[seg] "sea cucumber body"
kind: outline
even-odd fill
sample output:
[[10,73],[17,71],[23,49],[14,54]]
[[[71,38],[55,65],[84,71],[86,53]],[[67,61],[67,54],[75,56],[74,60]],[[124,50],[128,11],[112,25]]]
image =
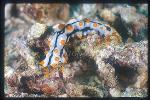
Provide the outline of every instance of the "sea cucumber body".
[[54,27],[55,33],[52,39],[50,37],[49,40],[50,44],[49,44],[50,49],[46,55],[45,59],[38,63],[44,67],[48,67],[50,69],[51,67],[55,67],[60,63],[65,64],[63,63],[67,63],[68,57],[66,52],[64,48],[65,44],[69,41],[70,37],[74,37],[75,35],[80,38],[82,38],[82,36],[87,36],[92,31],[96,31],[96,32],[100,37],[104,37],[112,34],[112,28],[106,24],[103,24],[96,20],[96,21],[86,18],[82,20],[74,19],[70,19],[67,23],[66,25],[62,24],[59,24]]

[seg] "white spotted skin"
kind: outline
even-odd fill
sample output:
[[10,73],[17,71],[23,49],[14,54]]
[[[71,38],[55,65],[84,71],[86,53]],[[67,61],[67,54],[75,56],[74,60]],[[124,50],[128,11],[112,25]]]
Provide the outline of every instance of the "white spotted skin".
[[60,30],[58,26],[61,24],[57,24],[53,26],[54,31],[57,32],[55,31],[60,31],[61,29]]
[[61,62],[64,63],[66,62],[64,61],[68,62],[67,61],[64,57],[63,55],[66,54],[67,58],[68,58],[67,52],[66,52],[64,48],[63,51],[61,58]]
[[66,23],[69,24],[73,23],[77,21],[77,19],[73,18],[71,19]]
[[77,22],[71,25],[75,28],[73,29],[76,30],[78,29],[78,25],[76,24],[79,22]]
[[51,41],[51,45],[54,46],[55,44],[56,39],[57,35],[56,33],[52,38]]
[[60,57],[58,56],[54,56],[54,54],[50,60],[50,65],[52,66],[54,64],[58,64],[59,62],[60,61],[56,61],[55,58],[56,57],[58,57],[60,60]]
[[[81,21],[76,23],[73,25],[77,28],[75,29],[82,30],[84,27],[84,23],[85,22]],[[81,27],[80,24],[80,23],[82,23]]]
[[99,26],[101,25],[97,24],[97,27],[94,27],[94,23],[91,23],[90,26],[93,30],[98,31],[99,31]]
[[90,27],[91,23],[92,22],[85,22],[84,27]]
[[66,34],[66,35],[74,31],[75,28],[74,25],[70,25],[74,28],[72,29],[74,30],[68,31],[66,27],[65,30],[64,34]]
[[104,35],[105,35],[105,30],[99,30],[99,32],[101,36]]
[[57,55],[53,55],[51,61],[51,62],[58,63],[59,61],[56,61],[55,58],[58,57],[60,61],[60,57],[59,55],[55,56]]
[[55,35],[51,38],[53,39],[48,39],[51,41],[50,46],[50,52],[53,50],[55,45],[57,34],[53,34]]
[[106,29],[107,28],[103,25],[100,25],[98,30],[101,35],[105,35]]
[[61,57],[61,62],[64,63],[65,63],[65,58],[63,57]]
[[46,55],[46,57],[45,57],[43,66],[46,67],[48,65],[50,54],[51,56],[51,52],[49,51]]
[[61,49],[65,46],[63,45],[61,45],[61,40],[65,40],[66,43],[67,35],[66,34],[62,34],[60,35],[59,36],[57,40],[57,48]]
[[[113,31],[111,27],[109,33],[111,34]],[[103,25],[110,27],[109,25],[105,24]],[[108,31],[107,29],[106,31]]]
[[[60,48],[58,48],[58,46],[54,49],[53,54],[55,56],[59,56],[60,54]],[[57,52],[55,52],[56,49]]]
[[92,31],[90,30],[88,30],[87,33],[88,34]]

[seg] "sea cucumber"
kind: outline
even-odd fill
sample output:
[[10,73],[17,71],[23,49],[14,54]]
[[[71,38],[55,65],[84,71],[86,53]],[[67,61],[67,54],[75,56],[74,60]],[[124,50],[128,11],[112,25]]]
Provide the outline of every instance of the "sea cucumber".
[[94,30],[98,35],[99,36],[103,38],[106,37],[108,37],[115,32],[109,25],[101,23],[100,21],[96,20],[91,20],[87,18],[81,20],[72,18],[65,24],[58,24],[54,26],[54,34],[53,38],[48,38],[48,43],[50,50],[45,52],[46,57],[45,58],[45,59],[39,62],[39,65],[46,67],[50,70],[52,66],[52,68],[58,67],[56,66],[59,64],[63,64],[67,63],[68,57],[68,56],[64,48],[65,44],[69,41],[70,37],[75,37],[75,36],[79,38],[85,37]]

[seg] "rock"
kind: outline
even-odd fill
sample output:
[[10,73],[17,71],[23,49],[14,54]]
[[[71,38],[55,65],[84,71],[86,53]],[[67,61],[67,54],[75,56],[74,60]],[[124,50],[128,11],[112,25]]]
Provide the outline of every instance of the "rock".
[[85,96],[92,97],[103,97],[104,95],[103,90],[95,88],[96,87],[87,86],[83,86],[83,93],[81,93]]
[[144,71],[141,75],[140,73],[140,76],[137,77],[137,80],[133,87],[138,88],[145,88],[149,85],[147,84],[148,80],[148,75],[147,70],[145,73]]
[[93,16],[94,14],[95,16],[95,14],[97,10],[96,11],[97,7],[96,4],[82,4],[81,7],[81,11],[83,16],[85,16],[89,18]]
[[70,67],[74,67],[70,65],[72,64],[67,64],[64,69],[63,75],[64,79],[64,80],[68,80],[73,78],[76,71],[77,74],[78,70],[80,70],[80,69],[76,67],[72,68]]
[[[21,67],[25,67],[27,69],[28,67],[32,68],[27,70],[32,70],[36,68],[35,65],[35,61],[34,57],[31,52],[31,51],[27,45],[27,42],[26,44],[24,40],[22,41],[21,41],[17,39],[16,42],[16,49],[18,50],[16,50],[21,57],[19,58],[21,58],[20,61],[23,60],[22,63],[23,66]],[[19,66],[18,68],[20,68]],[[25,71],[24,69],[23,71]]]
[[19,82],[17,73],[16,73],[14,69],[9,66],[6,66],[5,68],[5,72],[4,77],[5,75],[5,81],[8,86],[8,88],[11,87],[17,87]]
[[[125,89],[128,86],[132,87],[137,88],[143,89],[143,87],[147,87],[147,59],[147,43],[146,41],[142,41],[139,43],[130,43],[120,48],[121,47],[115,47],[113,48],[108,50],[108,48],[101,50],[97,56],[96,62],[98,65],[98,71],[99,77],[105,80],[106,85],[110,87],[115,86],[121,87],[117,85],[119,85],[120,84],[122,88],[122,85]],[[117,79],[116,81],[116,77],[117,75]],[[114,85],[110,84],[113,83]],[[133,48],[135,49],[130,49]],[[117,84],[118,83],[119,81],[119,84]],[[144,62],[143,60],[144,58]],[[113,57],[115,58],[112,58]],[[109,64],[111,65],[108,65]]]
[[125,92],[122,93],[121,97],[147,97],[147,89],[138,89],[130,88],[126,88]]
[[78,95],[78,97],[82,96],[82,87],[81,86],[69,83],[66,85],[66,91],[67,95],[71,96],[72,97],[77,97]]
[[121,92],[120,89],[114,88],[110,88],[109,90],[109,94],[110,93],[112,97],[120,97],[121,96]]
[[13,5],[14,4],[6,4],[5,7],[5,19],[7,19],[11,18],[12,14],[11,16],[11,12]]
[[82,97],[103,97],[104,96],[103,91],[98,89],[98,88],[86,85],[82,85],[76,84],[68,83],[66,87],[67,96],[68,95],[72,97],[77,97],[75,96]]
[[11,77],[11,75],[15,73],[15,70],[9,66],[6,66],[4,69],[5,74],[3,75],[6,77]]
[[21,93],[22,98],[23,97],[27,97],[28,95],[28,93]]
[[[122,6],[118,5],[118,6],[112,8],[111,11],[114,13],[118,13],[120,16],[123,23],[125,27],[128,32],[125,33],[129,35],[135,40],[133,41],[140,41],[146,38],[147,36],[147,32],[146,32],[148,28],[147,26],[148,24],[148,18],[142,14],[139,14],[134,6]],[[115,28],[117,25],[114,24]],[[118,20],[116,20],[116,22],[117,24],[117,21],[120,21]],[[122,22],[118,22],[119,23],[120,23]],[[118,30],[120,29],[115,29]]]
[[[60,4],[54,3],[52,4],[31,4],[33,5],[29,4],[19,4],[18,7],[22,13],[23,13],[27,16],[31,18],[29,19],[33,19],[38,22],[47,23],[55,22],[57,23],[63,20],[66,20],[64,21],[68,20],[69,14],[69,8],[70,8],[68,4]],[[47,10],[48,9],[50,10]]]
[[43,84],[41,87],[41,89],[45,95],[50,95],[57,90],[56,89],[54,86],[50,86],[47,84]]
[[19,18],[12,17],[8,19],[5,21],[5,29],[6,27],[5,31],[6,37],[7,35],[7,34],[11,33],[10,36],[11,34],[14,38],[15,35],[18,35],[15,37],[19,37],[20,35],[24,36],[25,34],[24,35],[25,30],[28,30],[30,26],[31,23],[28,23],[29,25],[24,24],[27,23],[23,20]]
[[32,25],[31,30],[30,28],[27,38],[28,36],[28,40],[32,40],[32,39],[40,37],[46,30],[47,28],[46,24],[34,23],[36,24]]
[[104,49],[100,51],[99,52],[96,59],[96,63],[98,64],[98,70],[97,70],[99,78],[103,80],[104,80],[105,84],[109,87],[113,87],[112,88],[116,86],[117,84],[117,82],[115,76],[115,69],[111,66],[107,64],[106,65],[104,61],[103,60],[103,56],[105,58],[106,56],[106,58],[110,56],[114,51],[114,48],[112,47],[110,47],[106,49],[110,49],[107,51],[108,50]]
[[[137,15],[135,7],[131,6],[125,7],[119,5],[117,6],[113,8],[112,7],[112,11],[113,13],[117,13],[117,12],[121,14],[121,18],[122,16],[123,18],[126,22],[127,23],[131,22],[132,21],[136,20],[136,18],[139,18],[139,14],[138,16],[134,16]],[[129,12],[127,13],[125,15],[125,12]]]
[[115,20],[115,16],[112,12],[112,11],[108,9],[105,9],[101,11],[100,16],[104,19],[109,22],[114,22]]
[[145,15],[146,16],[148,16],[148,5],[146,4],[140,4],[142,5],[138,5],[138,10],[137,11]]
[[9,86],[13,87],[17,87],[18,83],[18,79],[16,74],[12,74],[10,78],[9,76],[6,80]]
[[100,66],[98,68],[98,74],[99,78],[104,80],[105,84],[109,87],[116,87],[117,83],[117,81],[115,77],[115,71],[112,67],[111,69],[111,66],[103,64],[106,65],[104,67]]
[[58,97],[67,97],[67,94],[61,94],[63,95],[59,95]]

